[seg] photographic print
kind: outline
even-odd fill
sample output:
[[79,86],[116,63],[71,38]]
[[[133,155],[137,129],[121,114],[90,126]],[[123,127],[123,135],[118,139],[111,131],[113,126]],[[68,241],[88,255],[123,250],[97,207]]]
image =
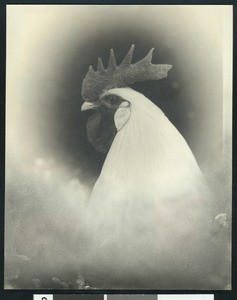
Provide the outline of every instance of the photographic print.
[[228,5],[7,5],[6,100],[6,172],[5,195],[5,289],[118,290],[231,290],[232,150],[232,6]]

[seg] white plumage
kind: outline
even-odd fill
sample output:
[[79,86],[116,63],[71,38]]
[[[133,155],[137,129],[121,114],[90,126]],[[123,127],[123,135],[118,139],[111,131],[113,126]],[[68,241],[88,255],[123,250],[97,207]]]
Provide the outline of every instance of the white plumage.
[[110,181],[112,185],[117,185],[124,189],[126,188],[142,192],[152,188],[156,190],[155,192],[158,197],[165,197],[183,193],[186,189],[190,189],[190,185],[194,186],[200,178],[201,173],[194,157],[188,145],[182,136],[159,108],[143,95],[129,88],[110,89],[109,93],[118,95],[129,102],[131,111],[129,120],[126,123],[117,133],[112,144],[103,166],[100,176],[94,189],[94,193],[97,186],[102,181]]
[[159,108],[143,95],[127,87],[136,82],[166,78],[172,65],[151,63],[153,49],[141,60],[132,64],[134,45],[132,45],[121,64],[117,65],[113,50],[111,49],[107,70],[99,57],[97,71],[90,67],[82,84],[82,95],[85,100],[81,110],[95,109],[95,113],[89,118],[87,125],[88,139],[97,150],[104,152],[108,151],[101,173],[94,186],[86,212],[88,233],[91,247],[88,247],[88,260],[93,266],[87,275],[99,288],[172,289],[224,289],[229,282],[230,268],[230,250],[228,226],[224,217],[214,217],[222,212],[216,212],[215,198],[209,191],[192,152],[182,136]]
[[[94,251],[90,258],[95,260],[99,274],[113,270],[109,277],[109,286],[118,281],[122,288],[137,286],[141,287],[164,288],[216,288],[225,281],[216,274],[221,266],[221,262],[217,264],[216,260],[220,258],[220,248],[217,225],[213,223],[212,205],[203,178],[196,161],[188,145],[182,136],[159,108],[143,95],[129,88],[117,88],[107,91],[106,95],[113,94],[120,97],[130,104],[127,108],[130,112],[120,116],[119,128],[108,153],[99,177],[93,189],[87,211],[89,231],[92,235]],[[121,127],[121,117],[125,115],[123,124]]]

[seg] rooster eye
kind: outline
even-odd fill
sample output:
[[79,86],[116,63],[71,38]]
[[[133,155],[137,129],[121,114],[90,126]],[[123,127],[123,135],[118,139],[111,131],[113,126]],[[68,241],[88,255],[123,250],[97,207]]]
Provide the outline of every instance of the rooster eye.
[[112,104],[116,104],[118,102],[118,98],[114,95],[109,95],[106,99],[108,103]]

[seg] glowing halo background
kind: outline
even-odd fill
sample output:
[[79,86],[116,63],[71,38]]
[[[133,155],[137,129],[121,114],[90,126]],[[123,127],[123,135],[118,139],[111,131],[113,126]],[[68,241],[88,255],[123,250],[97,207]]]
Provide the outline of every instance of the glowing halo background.
[[[224,73],[230,58],[230,37],[226,34],[229,29],[231,12],[228,6],[193,6],[114,5],[110,6],[102,5],[8,5],[7,10],[7,37],[6,150],[7,181],[6,186],[6,253],[19,252],[29,256],[34,249],[25,250],[25,243],[32,241],[37,233],[37,229],[32,229],[25,241],[21,234],[26,228],[33,228],[39,210],[41,218],[53,220],[55,233],[60,231],[58,216],[64,216],[65,208],[75,204],[77,196],[70,188],[79,184],[83,195],[89,192],[100,172],[105,156],[92,148],[87,139],[86,130],[87,113],[81,113],[82,98],[80,93],[82,81],[90,65],[96,68],[98,56],[107,65],[110,47],[114,49],[118,64],[123,59],[131,45],[135,43],[134,62],[144,57],[151,48],[155,47],[153,63],[169,64],[173,66],[166,79],[158,81],[135,84],[134,88],[156,103],[165,113],[186,139],[204,173],[211,174],[222,168],[223,161],[230,161],[231,137],[231,72]],[[50,198],[55,192],[60,194],[61,200],[69,192],[66,202],[57,202],[61,206],[57,216],[51,216],[56,202]],[[24,216],[24,222],[15,218],[10,218],[13,205],[18,211],[18,215]],[[230,168],[229,162],[226,187],[229,194]],[[70,229],[69,222],[65,217],[60,226]],[[60,183],[67,186],[68,181],[71,187],[60,190]],[[76,217],[68,210],[68,214],[75,221]],[[45,210],[41,211],[42,204],[47,202]],[[39,183],[41,191],[37,194]],[[229,206],[231,200],[227,194]],[[10,288],[14,288],[14,284],[10,283]],[[45,237],[46,244],[50,238]],[[7,268],[8,280],[10,275]],[[46,198],[45,202],[39,201]]]

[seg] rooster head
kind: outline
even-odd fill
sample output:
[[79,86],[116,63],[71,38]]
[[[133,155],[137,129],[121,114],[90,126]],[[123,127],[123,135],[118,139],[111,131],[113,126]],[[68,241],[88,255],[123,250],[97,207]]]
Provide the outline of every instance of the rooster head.
[[82,111],[93,110],[93,114],[89,118],[87,124],[87,133],[90,143],[98,150],[102,152],[107,153],[117,132],[121,130],[128,121],[130,117],[131,113],[132,100],[129,96],[133,91],[135,96],[139,93],[126,87],[134,83],[149,80],[157,80],[167,77],[167,73],[171,69],[172,65],[162,64],[155,65],[151,63],[152,55],[154,48],[152,48],[146,56],[141,60],[131,65],[134,50],[134,46],[133,44],[120,65],[117,65],[115,56],[113,51],[111,48],[108,67],[106,70],[104,67],[101,59],[99,57],[98,62],[97,71],[93,70],[91,65],[82,85],[82,95],[85,100],[81,109]]

